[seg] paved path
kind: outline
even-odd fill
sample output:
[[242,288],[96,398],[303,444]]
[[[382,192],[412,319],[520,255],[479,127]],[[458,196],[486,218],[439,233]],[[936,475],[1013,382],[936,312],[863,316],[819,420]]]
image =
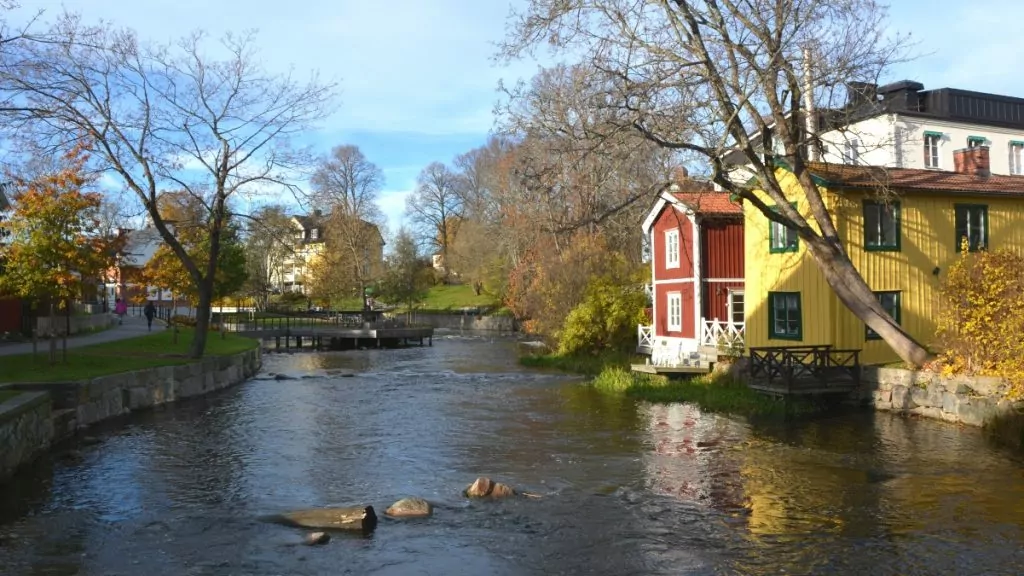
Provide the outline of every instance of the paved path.
[[[104,331],[80,336],[73,336],[68,338],[67,345],[69,349],[96,344],[115,341],[143,335],[147,333],[146,319],[142,316],[130,316],[125,316],[123,324],[119,325],[115,323],[112,327]],[[30,354],[32,350],[32,343],[25,343],[0,345],[0,356],[5,356],[23,354]],[[45,352],[47,348],[47,341],[39,340],[39,352]],[[164,329],[164,324],[155,319],[153,329]]]

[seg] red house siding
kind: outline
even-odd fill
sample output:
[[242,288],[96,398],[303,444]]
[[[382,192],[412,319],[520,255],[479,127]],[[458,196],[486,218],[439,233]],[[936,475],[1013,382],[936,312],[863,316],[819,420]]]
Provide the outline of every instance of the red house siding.
[[[705,319],[731,320],[728,316],[728,294],[730,289],[742,289],[744,285],[742,281],[744,274],[744,229],[742,219],[708,219],[701,222],[701,242],[702,275],[705,280],[702,283],[702,312]],[[709,280],[739,279],[739,282],[718,282]]]
[[[666,206],[656,220],[653,227],[653,248],[652,257],[654,264],[654,279],[658,280],[692,278],[694,269],[692,245],[692,223],[686,215],[670,206]],[[666,261],[666,248],[665,233],[673,229],[679,229],[680,235],[680,267],[668,269],[665,265]]]
[[[695,329],[696,323],[695,318],[693,282],[688,282],[658,284],[655,287],[656,309],[657,313],[654,332],[655,336],[659,336],[683,338],[696,338]],[[682,305],[682,332],[668,331],[668,300],[667,295],[671,292],[680,292]]]
[[22,304],[20,300],[1,299],[0,302],[0,333],[5,332],[20,332],[22,327],[21,325],[22,319]]

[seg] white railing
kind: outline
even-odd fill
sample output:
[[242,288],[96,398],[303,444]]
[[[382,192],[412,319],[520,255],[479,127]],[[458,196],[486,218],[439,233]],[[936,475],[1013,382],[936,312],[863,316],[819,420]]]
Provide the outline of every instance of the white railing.
[[638,325],[638,347],[644,347],[653,348],[653,326]]
[[745,328],[744,323],[740,323],[716,320],[704,320],[702,324],[701,337],[701,345],[706,346],[724,346],[730,348],[742,348],[744,345],[744,336]]

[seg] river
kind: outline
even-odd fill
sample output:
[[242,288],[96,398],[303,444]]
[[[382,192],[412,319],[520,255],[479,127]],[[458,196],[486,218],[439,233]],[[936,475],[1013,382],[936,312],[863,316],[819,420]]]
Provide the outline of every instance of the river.
[[[846,414],[796,423],[751,424],[742,419],[705,414],[691,405],[651,405],[600,395],[573,378],[518,367],[514,342],[494,337],[435,337],[434,347],[265,356],[264,375],[237,388],[163,410],[137,414],[89,432],[94,439],[57,450],[22,472],[0,493],[0,573],[24,575],[535,574],[1018,574],[1024,572],[1024,460],[989,444],[978,430],[869,412]],[[263,521],[264,515],[304,507],[371,504],[379,511],[404,496],[420,496],[438,504],[433,519],[401,521],[384,518],[370,537],[339,535],[320,548],[294,545],[303,532]],[[459,493],[480,474],[544,496],[496,502],[468,502]],[[292,374],[295,380],[268,380],[267,373]]]

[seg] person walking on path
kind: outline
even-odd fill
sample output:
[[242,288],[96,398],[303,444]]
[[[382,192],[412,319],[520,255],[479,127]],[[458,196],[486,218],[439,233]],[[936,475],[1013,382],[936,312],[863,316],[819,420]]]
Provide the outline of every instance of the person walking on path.
[[119,320],[119,325],[122,325],[124,316],[127,314],[127,305],[125,299],[118,298],[115,305],[115,315],[117,315]]
[[148,301],[144,309],[144,314],[146,318],[147,322],[147,327],[148,331],[151,331],[153,320],[155,316],[157,311],[155,306],[152,301]]

